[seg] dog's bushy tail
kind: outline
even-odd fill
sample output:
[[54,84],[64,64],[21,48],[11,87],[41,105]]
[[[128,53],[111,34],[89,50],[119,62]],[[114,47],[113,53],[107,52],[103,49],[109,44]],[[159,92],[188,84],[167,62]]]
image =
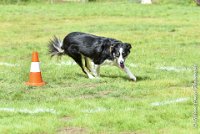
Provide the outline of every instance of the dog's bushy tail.
[[52,38],[49,42],[49,52],[51,56],[52,57],[58,55],[56,56],[60,56],[64,54],[64,50],[62,48],[63,43],[60,39],[55,36],[54,35],[53,40]]

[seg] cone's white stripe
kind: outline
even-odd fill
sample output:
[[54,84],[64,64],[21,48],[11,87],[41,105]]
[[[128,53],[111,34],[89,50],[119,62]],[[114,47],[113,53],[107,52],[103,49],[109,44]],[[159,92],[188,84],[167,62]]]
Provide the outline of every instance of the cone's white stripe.
[[30,72],[40,72],[40,62],[33,62],[32,61],[31,66]]

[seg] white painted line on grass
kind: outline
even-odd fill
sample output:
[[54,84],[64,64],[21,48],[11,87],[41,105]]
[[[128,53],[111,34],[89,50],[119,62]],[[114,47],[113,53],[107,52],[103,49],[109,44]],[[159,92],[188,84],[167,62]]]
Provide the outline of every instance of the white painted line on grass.
[[159,70],[170,71],[179,72],[191,70],[192,69],[190,69],[186,67],[181,67],[167,66],[163,66],[155,68]]
[[161,106],[171,104],[178,103],[185,102],[189,100],[189,98],[178,98],[174,100],[165,101],[161,102],[155,102],[151,103],[151,106]]
[[87,113],[92,113],[103,112],[107,111],[107,109],[102,107],[98,107],[94,109],[87,109],[82,111],[82,112]]
[[[169,66],[160,66],[158,67],[154,68],[158,70],[169,71],[178,72],[189,71],[192,69],[189,67],[179,66],[181,67]],[[64,61],[57,63],[51,63],[58,66],[68,66],[77,65],[75,61],[69,60],[68,61]],[[134,68],[138,68],[140,66],[137,64],[130,63],[130,64],[127,65]]]
[[[99,112],[106,112],[106,111],[115,110],[115,109],[108,109],[103,107],[97,107],[97,108],[93,108],[93,109],[85,109],[85,110],[82,110],[83,113],[99,113]],[[119,109],[124,111],[134,111],[135,109],[130,107],[126,107],[124,109]],[[116,110],[117,110],[117,109]]]
[[55,65],[62,66],[69,66],[76,65],[76,62],[72,61],[68,61],[64,62],[63,61],[59,63],[54,63]]
[[[155,69],[165,71],[180,72],[187,71],[191,71],[192,70],[191,67],[188,67],[184,66],[186,67],[182,66],[177,67],[175,66],[157,66],[159,67],[155,67]],[[131,64],[127,64],[131,67],[136,68],[141,67],[137,64],[129,63]],[[153,67],[152,68],[153,70]]]
[[4,62],[0,62],[0,66],[4,66],[13,67],[20,66],[17,64],[10,63]]
[[32,110],[27,109],[23,109],[9,108],[0,108],[0,113],[1,111],[4,112],[9,112],[20,113],[31,114],[46,113],[57,114],[57,112],[53,109],[47,109],[39,108]]

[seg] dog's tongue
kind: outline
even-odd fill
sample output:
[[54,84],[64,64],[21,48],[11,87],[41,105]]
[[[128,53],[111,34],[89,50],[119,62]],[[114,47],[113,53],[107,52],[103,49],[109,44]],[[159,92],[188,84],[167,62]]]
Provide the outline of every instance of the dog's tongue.
[[123,70],[124,67],[124,63],[121,63],[120,66]]

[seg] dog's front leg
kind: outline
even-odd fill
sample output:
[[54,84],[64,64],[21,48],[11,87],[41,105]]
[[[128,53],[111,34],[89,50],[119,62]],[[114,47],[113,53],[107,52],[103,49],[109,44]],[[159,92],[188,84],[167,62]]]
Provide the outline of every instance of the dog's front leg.
[[124,70],[131,80],[136,81],[136,77],[132,74],[128,67],[127,68],[125,65]]

